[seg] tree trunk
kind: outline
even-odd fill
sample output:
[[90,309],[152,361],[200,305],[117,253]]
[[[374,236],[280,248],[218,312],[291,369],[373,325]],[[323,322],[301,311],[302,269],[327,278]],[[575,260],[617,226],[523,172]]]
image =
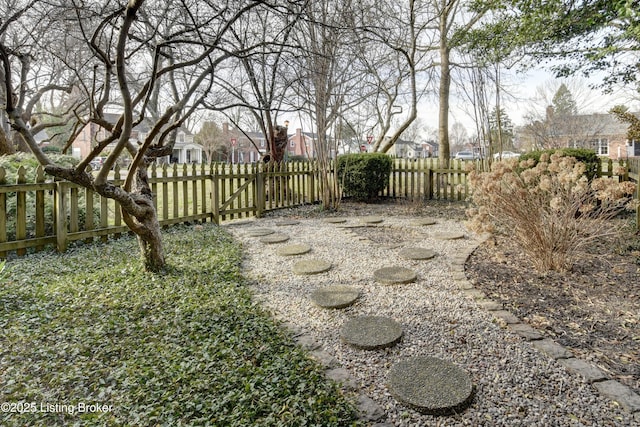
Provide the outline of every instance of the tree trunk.
[[158,272],[164,269],[166,265],[161,234],[161,230],[155,210],[145,218],[136,218],[147,232],[137,235],[137,238],[146,271]]
[[0,156],[14,154],[15,150],[12,143],[3,130],[0,127]]
[[440,74],[439,97],[439,159],[442,165],[447,166],[450,158],[450,150],[448,126],[449,110],[449,104],[450,84],[451,78],[450,73],[449,50],[446,45],[446,40],[441,42],[440,53]]

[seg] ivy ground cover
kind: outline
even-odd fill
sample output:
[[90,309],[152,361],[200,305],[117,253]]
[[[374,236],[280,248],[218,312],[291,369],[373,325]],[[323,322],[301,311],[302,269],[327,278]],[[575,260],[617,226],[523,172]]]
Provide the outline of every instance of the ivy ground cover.
[[0,280],[0,426],[106,425],[229,426],[305,425],[340,426],[356,424],[351,399],[323,376],[322,368],[308,358],[253,300],[240,271],[241,250],[221,228],[210,225],[202,227],[177,227],[164,234],[165,249],[170,266],[163,274],[144,273],[134,238],[126,238],[103,244],[81,245],[63,254],[37,254],[7,263]]

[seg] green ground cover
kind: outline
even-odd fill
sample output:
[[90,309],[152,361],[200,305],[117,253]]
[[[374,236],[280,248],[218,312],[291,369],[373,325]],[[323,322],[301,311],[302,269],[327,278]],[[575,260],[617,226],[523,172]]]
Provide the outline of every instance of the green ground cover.
[[63,254],[42,253],[9,262],[0,280],[0,426],[102,425],[233,426],[332,426],[355,425],[352,401],[340,392],[336,384],[325,379],[322,368],[293,343],[289,336],[253,301],[240,272],[241,250],[223,230],[211,225],[197,231],[191,227],[175,227],[165,232],[164,241],[170,267],[163,275],[143,272],[134,238],[124,238],[104,244],[81,245]]

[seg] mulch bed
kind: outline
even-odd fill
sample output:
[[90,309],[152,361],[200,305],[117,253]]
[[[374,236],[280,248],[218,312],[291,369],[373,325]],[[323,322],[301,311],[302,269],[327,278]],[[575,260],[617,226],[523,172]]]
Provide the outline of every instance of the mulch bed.
[[553,272],[544,274],[536,273],[531,263],[514,242],[505,236],[498,236],[482,245],[472,254],[465,267],[467,276],[475,286],[515,315],[555,341],[571,349],[577,357],[595,364],[612,378],[633,388],[636,392],[640,394],[640,236],[634,233],[629,220],[619,219],[623,237],[603,239],[591,247],[589,252],[580,258],[570,272],[562,273]]

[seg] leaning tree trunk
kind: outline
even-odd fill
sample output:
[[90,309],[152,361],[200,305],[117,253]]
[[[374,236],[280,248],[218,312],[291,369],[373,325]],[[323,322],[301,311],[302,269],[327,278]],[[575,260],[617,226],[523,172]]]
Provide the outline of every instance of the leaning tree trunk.
[[143,217],[135,217],[135,220],[144,231],[136,234],[144,264],[145,270],[155,272],[161,271],[165,268],[166,264],[164,256],[163,244],[161,236],[161,230],[156,212],[151,202],[151,209],[148,210],[148,214]]
[[153,202],[153,195],[149,185],[146,165],[137,169],[135,177],[135,183],[136,191],[129,196],[133,198],[133,203],[121,204],[122,215],[125,222],[136,235],[144,264],[145,270],[154,272],[158,272],[164,269],[166,265],[161,234],[161,230],[155,206]]

